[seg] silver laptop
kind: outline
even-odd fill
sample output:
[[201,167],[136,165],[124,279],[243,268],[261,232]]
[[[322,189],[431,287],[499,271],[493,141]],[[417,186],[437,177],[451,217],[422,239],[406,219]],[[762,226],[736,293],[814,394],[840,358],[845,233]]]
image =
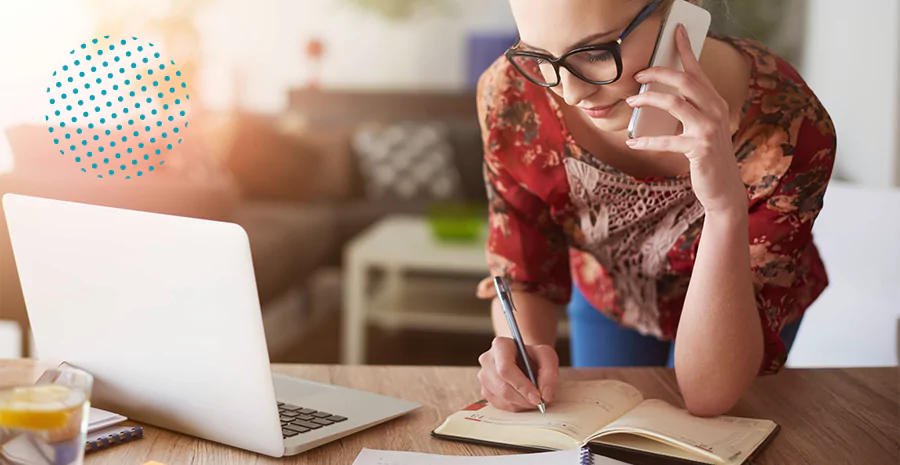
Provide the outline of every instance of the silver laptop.
[[296,454],[414,410],[421,404],[341,387],[271,374],[248,239],[244,230],[235,224],[132,211],[8,194],[2,196],[11,242],[39,357],[45,360],[63,361],[91,372],[96,377],[92,404],[146,423],[275,457]]

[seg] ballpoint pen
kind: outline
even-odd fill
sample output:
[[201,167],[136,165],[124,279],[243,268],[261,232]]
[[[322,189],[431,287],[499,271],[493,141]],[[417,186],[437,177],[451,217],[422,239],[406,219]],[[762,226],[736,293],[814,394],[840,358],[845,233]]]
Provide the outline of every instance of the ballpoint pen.
[[[539,390],[538,384],[525,349],[524,341],[517,324],[514,314],[516,309],[513,303],[511,292],[508,285],[504,279],[499,276],[495,276],[494,279],[495,288],[512,335],[524,364],[526,374],[535,386]],[[537,409],[543,414],[546,415],[546,407],[542,397]]]

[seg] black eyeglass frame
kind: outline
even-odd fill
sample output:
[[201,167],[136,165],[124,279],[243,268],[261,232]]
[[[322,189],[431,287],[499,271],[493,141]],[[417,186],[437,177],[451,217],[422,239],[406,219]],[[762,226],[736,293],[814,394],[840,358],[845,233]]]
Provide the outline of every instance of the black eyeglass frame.
[[[519,73],[531,82],[542,87],[554,87],[560,84],[561,80],[559,69],[563,67],[576,77],[593,85],[604,85],[613,83],[620,79],[622,73],[621,42],[654,12],[664,0],[651,0],[638,14],[619,36],[615,41],[576,48],[564,54],[558,58],[545,54],[517,49],[519,41],[505,52],[505,57]],[[597,81],[586,78],[573,67],[569,66],[565,60],[571,55],[590,51],[608,51],[613,55],[617,71],[615,78],[609,80]],[[517,56],[544,59],[553,66],[556,77],[555,83],[539,82],[534,79],[515,62],[513,58]]]

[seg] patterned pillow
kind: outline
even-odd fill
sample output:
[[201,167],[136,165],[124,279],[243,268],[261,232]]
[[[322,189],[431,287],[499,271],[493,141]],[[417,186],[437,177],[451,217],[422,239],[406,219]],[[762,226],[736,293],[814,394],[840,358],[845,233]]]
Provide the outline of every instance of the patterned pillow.
[[459,173],[453,158],[453,148],[449,140],[447,127],[439,123],[402,122],[388,125],[367,125],[360,128],[353,136],[353,146],[364,181],[366,194],[369,199],[402,199],[447,200],[459,198],[462,194]]

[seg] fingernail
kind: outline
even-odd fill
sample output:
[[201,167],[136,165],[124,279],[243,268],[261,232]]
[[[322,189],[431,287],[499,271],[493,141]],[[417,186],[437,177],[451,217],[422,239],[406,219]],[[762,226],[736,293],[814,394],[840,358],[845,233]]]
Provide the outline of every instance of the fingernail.
[[683,36],[681,37],[688,38],[686,28],[683,24],[679,24],[679,29],[678,27],[679,33]]
[[624,142],[630,147],[634,147],[637,143],[637,140],[632,139],[628,139]]
[[538,395],[534,393],[530,393],[528,396],[528,400],[534,405],[538,405],[541,401],[539,396]]
[[637,99],[637,95],[634,95],[627,98],[626,97],[626,102],[630,105],[634,103]]
[[640,72],[634,76],[634,79],[639,82],[640,82],[645,78],[646,74],[642,73],[644,72]]

